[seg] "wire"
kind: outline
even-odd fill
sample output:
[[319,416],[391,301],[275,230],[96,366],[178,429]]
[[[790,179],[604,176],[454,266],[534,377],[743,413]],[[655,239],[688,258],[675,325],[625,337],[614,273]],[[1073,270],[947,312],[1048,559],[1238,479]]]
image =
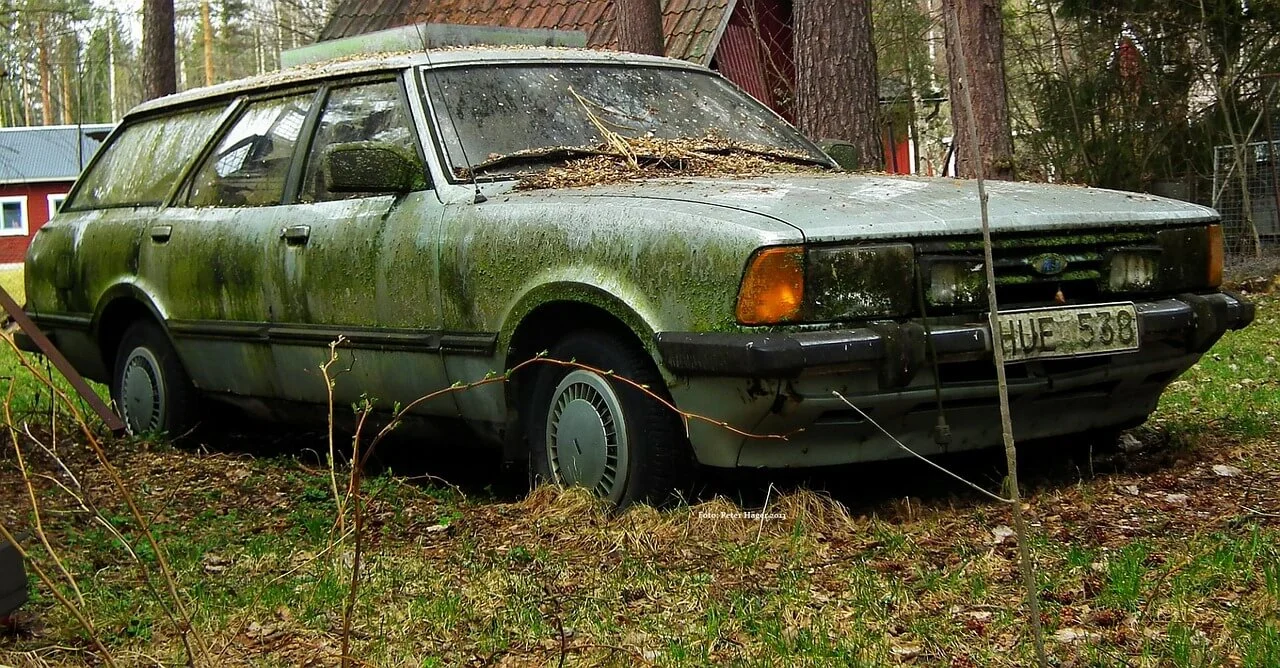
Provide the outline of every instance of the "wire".
[[999,496],[972,482],[936,463],[908,447],[885,429],[868,414],[852,403],[837,391],[833,390],[832,393],[847,405],[858,413],[902,449],[934,468],[959,481],[990,498],[1005,503],[1012,504],[1013,500]]

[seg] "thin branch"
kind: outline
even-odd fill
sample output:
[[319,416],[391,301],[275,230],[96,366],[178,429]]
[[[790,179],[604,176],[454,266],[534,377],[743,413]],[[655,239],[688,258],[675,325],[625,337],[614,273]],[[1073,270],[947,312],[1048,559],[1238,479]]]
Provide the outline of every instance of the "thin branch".
[[29,555],[5,526],[0,522],[0,537],[9,542],[14,548],[22,559],[34,570],[39,580],[43,583],[50,593],[72,616],[88,635],[90,641],[98,650],[100,658],[107,666],[112,668],[116,665],[112,656],[100,638],[95,627],[80,608],[66,597],[57,587],[52,580],[36,562],[30,559]]
[[997,387],[1009,486],[1010,502],[1018,546],[1018,560],[1025,591],[1025,599],[1038,666],[1047,668],[1049,664],[1045,648],[1038,596],[1038,588],[1028,544],[1026,523],[1023,514],[1017,472],[1017,454],[1013,431],[1003,348],[1000,338],[999,308],[994,265],[992,236],[990,228],[989,205],[984,176],[985,166],[982,159],[972,94],[971,75],[963,40],[959,38],[960,30],[957,5],[953,3],[947,17],[957,38],[953,47],[961,80],[957,83],[964,100],[963,111],[967,119],[970,158],[972,160],[980,209],[988,303],[988,323],[993,341],[993,362],[997,375]]
[[189,641],[194,638],[202,658],[208,659],[208,649],[201,636],[194,632],[190,616],[177,589],[173,571],[146,518],[124,480],[111,462],[96,435],[72,400],[48,378],[42,375],[21,352],[11,338],[4,337],[19,363],[40,381],[47,385],[68,410],[112,484],[120,494],[142,534],[154,553],[157,565],[180,622],[175,624],[190,665],[196,664],[196,654]]
[[11,408],[15,384],[11,382],[3,407],[7,429],[10,435],[17,462],[32,509],[34,530],[37,537],[55,565],[58,571],[69,584],[79,605],[85,606],[83,595],[75,579],[67,569],[58,552],[49,541],[44,527],[39,502],[22,449],[17,431],[13,424]]

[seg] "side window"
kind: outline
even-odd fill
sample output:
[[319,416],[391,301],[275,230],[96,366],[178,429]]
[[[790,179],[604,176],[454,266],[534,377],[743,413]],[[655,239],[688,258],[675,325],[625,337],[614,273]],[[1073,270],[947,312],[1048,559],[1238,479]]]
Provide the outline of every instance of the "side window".
[[141,121],[128,125],[102,149],[103,153],[81,179],[74,198],[67,206],[68,210],[121,206],[152,206],[162,204],[179,176],[215,129],[225,105]]
[[358,142],[375,142],[391,148],[409,159],[416,167],[415,174],[422,174],[422,186],[426,187],[426,171],[419,156],[409,115],[404,105],[398,84],[392,81],[333,89],[329,94],[318,123],[316,134],[308,158],[300,199],[305,202],[323,201],[366,196],[370,193],[330,192],[326,187],[323,165],[329,151],[336,145]]
[[9,196],[0,198],[0,211],[3,215],[0,219],[0,235],[7,236],[26,236],[28,233],[27,196]]
[[291,161],[313,94],[309,94],[251,102],[195,174],[187,204],[193,206],[255,206],[276,205],[281,203]]
[[48,217],[51,219],[54,215],[60,211],[63,204],[66,199],[67,195],[66,193],[53,193],[47,195]]

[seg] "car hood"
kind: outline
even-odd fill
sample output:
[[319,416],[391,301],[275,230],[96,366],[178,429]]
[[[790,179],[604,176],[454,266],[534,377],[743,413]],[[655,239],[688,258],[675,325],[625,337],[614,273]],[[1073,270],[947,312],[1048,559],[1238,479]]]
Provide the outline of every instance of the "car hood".
[[[982,230],[976,181],[952,179],[845,174],[816,175],[789,174],[736,179],[724,178],[662,179],[570,190],[577,196],[631,198],[701,203],[759,214],[792,225],[809,241],[978,234]],[[1210,208],[1150,195],[1086,187],[995,181],[986,182],[991,230],[1001,233],[1134,226],[1154,223],[1214,221],[1219,216]]]

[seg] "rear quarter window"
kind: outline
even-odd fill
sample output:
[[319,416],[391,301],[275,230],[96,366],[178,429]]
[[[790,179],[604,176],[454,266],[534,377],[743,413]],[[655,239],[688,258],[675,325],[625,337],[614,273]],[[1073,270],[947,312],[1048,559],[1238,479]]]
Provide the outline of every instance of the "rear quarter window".
[[178,177],[215,130],[225,107],[218,106],[141,121],[128,125],[105,147],[100,157],[83,177],[72,199],[63,209],[74,210],[113,207],[158,205],[163,203]]

